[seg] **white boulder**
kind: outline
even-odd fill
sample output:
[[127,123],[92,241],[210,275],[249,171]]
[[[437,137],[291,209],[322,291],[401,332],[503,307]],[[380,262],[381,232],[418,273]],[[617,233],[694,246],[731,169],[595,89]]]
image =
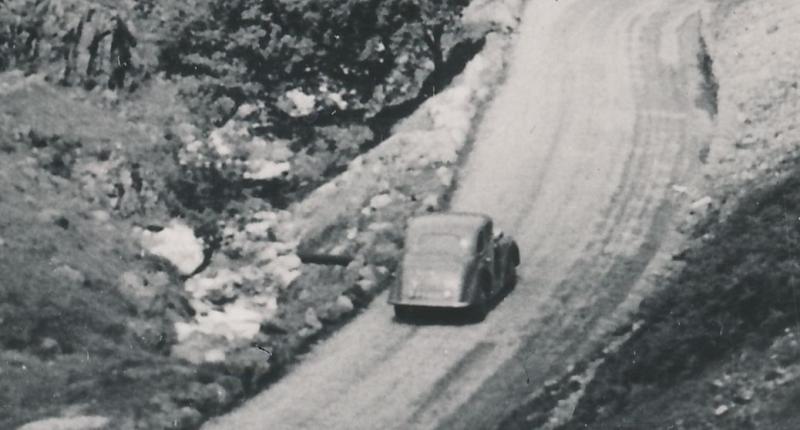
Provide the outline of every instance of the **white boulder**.
[[161,257],[171,262],[182,274],[187,275],[193,273],[204,261],[204,242],[197,238],[190,227],[178,220],[172,220],[168,226],[159,232],[141,231],[140,244],[150,253]]
[[386,207],[392,203],[392,199],[389,194],[383,193],[385,194],[380,194],[373,197],[370,201],[370,207],[374,209],[380,209]]
[[269,180],[279,178],[287,174],[290,170],[290,162],[276,162],[269,160],[249,160],[247,163],[248,170],[243,175],[244,179],[261,180]]
[[294,89],[287,92],[285,96],[291,103],[293,105],[289,113],[290,116],[297,117],[306,116],[312,113],[314,110],[316,102],[314,96],[305,93],[299,89]]

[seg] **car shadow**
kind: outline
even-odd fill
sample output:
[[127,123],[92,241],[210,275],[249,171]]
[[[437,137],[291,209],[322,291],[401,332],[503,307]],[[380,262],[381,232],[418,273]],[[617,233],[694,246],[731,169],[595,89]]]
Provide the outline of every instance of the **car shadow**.
[[396,315],[394,320],[399,323],[408,325],[423,326],[434,326],[438,325],[457,326],[474,324],[478,322],[471,319],[466,309],[460,308],[452,308],[426,307],[409,310],[409,316],[399,319]]
[[[480,323],[483,319],[476,319],[471,309],[461,308],[430,307],[411,308],[408,316],[401,319],[395,317],[393,321],[403,324],[419,326],[434,326],[439,325],[458,326],[471,325]],[[489,302],[487,306],[487,315],[493,311],[517,286],[519,279],[515,279],[513,284],[505,288],[493,297]]]

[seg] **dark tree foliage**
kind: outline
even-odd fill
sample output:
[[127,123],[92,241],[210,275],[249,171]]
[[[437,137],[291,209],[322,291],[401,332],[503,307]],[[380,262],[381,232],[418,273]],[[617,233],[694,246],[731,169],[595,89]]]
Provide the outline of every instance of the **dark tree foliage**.
[[[459,15],[468,0],[427,1],[423,0],[213,0],[206,3],[196,3],[180,7],[166,6],[167,22],[172,22],[174,34],[163,47],[160,66],[170,74],[197,77],[200,81],[198,92],[213,101],[225,96],[237,105],[251,99],[263,100],[267,106],[275,106],[282,95],[294,88],[309,94],[336,93],[347,104],[321,103],[313,113],[314,117],[339,115],[337,121],[361,120],[386,106],[414,97],[413,79],[423,71],[436,74],[444,62],[444,35],[459,32]],[[281,119],[282,113],[276,109],[269,115]]]

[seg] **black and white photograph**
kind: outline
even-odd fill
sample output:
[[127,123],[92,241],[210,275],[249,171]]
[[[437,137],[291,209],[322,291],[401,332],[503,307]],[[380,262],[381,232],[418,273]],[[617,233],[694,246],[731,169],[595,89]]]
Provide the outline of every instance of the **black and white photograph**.
[[800,0],[0,0],[0,430],[799,430],[800,418]]

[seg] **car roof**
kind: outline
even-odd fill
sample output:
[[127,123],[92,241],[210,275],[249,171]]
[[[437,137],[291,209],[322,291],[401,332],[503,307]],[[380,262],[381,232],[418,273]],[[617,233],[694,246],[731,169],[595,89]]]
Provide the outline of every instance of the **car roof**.
[[483,214],[462,212],[447,212],[443,213],[437,213],[418,216],[410,220],[408,226],[409,235],[417,236],[422,234],[444,232],[461,236],[473,236],[481,229],[491,222],[491,218]]

